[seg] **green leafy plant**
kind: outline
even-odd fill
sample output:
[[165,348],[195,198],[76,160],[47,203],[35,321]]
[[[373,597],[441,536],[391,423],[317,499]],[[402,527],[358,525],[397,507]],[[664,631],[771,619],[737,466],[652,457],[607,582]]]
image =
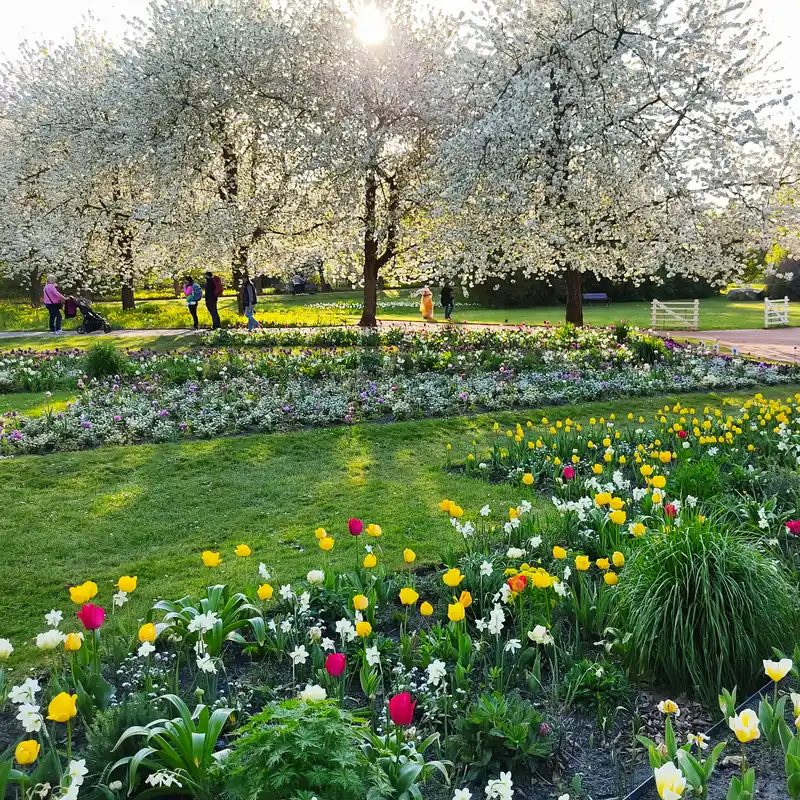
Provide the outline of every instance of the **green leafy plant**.
[[130,368],[130,362],[127,356],[110,342],[101,342],[93,345],[87,352],[84,358],[84,368],[89,377],[100,378],[124,374]]
[[626,565],[625,580],[620,582],[616,609],[617,626],[632,634],[632,650],[639,673],[652,675],[667,686],[682,691],[693,690],[712,703],[722,685],[750,686],[758,673],[762,656],[784,640],[793,640],[797,631],[797,592],[783,570],[743,538],[725,528],[688,520],[684,525],[663,534],[644,537]]
[[224,707],[212,711],[205,705],[199,704],[192,714],[185,702],[175,695],[166,695],[162,700],[174,707],[179,715],[173,719],[157,719],[143,726],[133,726],[125,731],[115,746],[115,751],[131,738],[140,737],[145,738],[145,744],[134,755],[121,758],[111,768],[109,778],[119,767],[126,767],[128,772],[128,791],[132,792],[137,783],[140,768],[145,767],[152,772],[167,770],[176,775],[181,785],[181,792],[203,800],[210,800],[217,797],[212,771],[217,762],[215,756],[218,742],[232,712]]
[[629,688],[627,679],[623,670],[615,664],[605,659],[596,660],[581,659],[572,665],[563,678],[563,689],[564,705],[566,709],[574,704],[594,708],[603,713],[616,707],[627,703]]
[[469,764],[468,779],[475,780],[487,778],[504,771],[530,768],[532,759],[543,759],[549,756],[552,750],[552,744],[545,719],[532,704],[515,692],[505,695],[495,693],[482,695],[457,722],[459,758]]
[[368,796],[371,800],[424,800],[418,784],[427,781],[434,771],[438,771],[449,785],[449,775],[447,770],[451,763],[438,760],[425,761],[424,754],[431,746],[439,741],[438,733],[432,734],[423,741],[419,743],[405,741],[402,728],[397,727],[393,732],[380,736],[367,729],[358,730],[358,735],[361,740],[361,751],[368,763],[380,770],[381,778],[379,784],[372,787]]
[[715,497],[722,492],[722,483],[719,463],[709,458],[704,458],[698,461],[681,461],[670,477],[670,484],[675,495],[682,498],[693,496],[699,499],[704,500]]
[[309,703],[297,700],[270,703],[263,712],[253,717],[241,731],[224,766],[225,796],[234,800],[280,800],[317,794],[331,800],[355,800],[366,797],[370,770],[357,745],[356,734],[358,726],[352,715],[330,702]]

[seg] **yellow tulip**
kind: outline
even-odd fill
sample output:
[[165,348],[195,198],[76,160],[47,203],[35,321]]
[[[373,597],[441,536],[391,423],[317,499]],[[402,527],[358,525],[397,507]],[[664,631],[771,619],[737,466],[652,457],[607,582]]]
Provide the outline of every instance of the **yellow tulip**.
[[619,551],[615,551],[612,555],[612,561],[615,567],[620,568],[624,565],[625,561],[625,557],[623,553]]
[[678,715],[680,714],[680,710],[677,704],[673,700],[669,699],[665,699],[658,704],[658,710],[665,714],[673,714]]
[[321,540],[327,537],[327,533],[325,529],[319,526],[314,532],[315,536],[317,540]]
[[622,510],[615,510],[610,513],[609,517],[612,523],[620,525],[624,524],[627,518],[626,512]]
[[595,475],[599,475],[602,474],[603,470],[603,466],[599,464],[593,464],[592,466],[592,470]]
[[532,577],[535,587],[539,589],[546,589],[551,587],[553,582],[553,577],[543,570],[537,570]]
[[465,617],[465,612],[464,607],[461,603],[457,602],[448,605],[448,618],[453,622],[461,622]]
[[403,552],[403,558],[405,563],[409,564],[414,562],[416,558],[416,555],[414,551],[406,547]]
[[271,599],[274,591],[272,586],[268,583],[264,583],[259,586],[257,592],[259,599],[265,601]]
[[668,451],[659,453],[659,457],[660,461],[665,464],[669,463],[672,459],[672,453]]
[[686,784],[686,780],[681,770],[672,761],[668,761],[660,767],[655,768],[654,775],[657,791],[661,800],[679,800],[685,790]]
[[420,614],[424,616],[428,616],[432,615],[434,611],[433,606],[429,602],[425,601],[420,605],[419,610]]
[[155,626],[151,623],[146,623],[140,627],[138,634],[138,638],[140,642],[147,642],[151,643],[155,641],[157,637],[157,632]]
[[575,566],[578,571],[587,571],[590,566],[590,560],[587,556],[583,555],[575,556]]
[[652,484],[655,488],[659,489],[663,489],[666,485],[666,477],[662,475],[655,475],[652,479]]
[[202,556],[202,560],[204,565],[209,568],[213,567],[217,567],[221,562],[221,558],[219,552],[207,551],[203,551]]
[[353,604],[354,608],[358,611],[363,611],[367,609],[369,605],[369,600],[365,595],[361,594],[356,594],[352,599]]
[[793,664],[792,660],[788,658],[784,658],[779,661],[764,660],[763,663],[765,674],[776,683],[783,679],[789,672],[792,668]]
[[737,715],[730,717],[728,721],[729,726],[741,743],[747,743],[760,737],[759,722],[758,716],[754,710],[748,708]]
[[458,568],[451,568],[444,573],[443,578],[443,582],[448,586],[452,588],[458,586],[463,581],[464,577]]
[[604,574],[604,580],[606,584],[612,586],[618,584],[618,578],[617,574],[612,571],[609,571]]
[[451,500],[445,499],[440,502],[439,507],[443,512],[449,513],[453,504]]
[[318,543],[321,550],[325,552],[330,552],[333,548],[335,543],[333,538],[329,536],[325,536],[324,538],[320,539]]
[[252,550],[246,543],[242,543],[237,545],[234,551],[236,556],[243,558],[248,557],[252,555]]
[[366,531],[368,535],[376,538],[382,536],[382,530],[380,526],[376,524],[371,523],[367,526]]
[[608,504],[612,501],[612,496],[607,492],[602,492],[595,495],[594,500],[595,504],[599,506],[603,506]]
[[554,546],[552,552],[553,558],[560,560],[564,559],[567,555],[567,551],[563,548],[559,546]]
[[117,586],[120,590],[129,594],[135,591],[137,587],[138,580],[137,576],[121,576],[117,582]]
[[652,475],[653,471],[653,467],[647,464],[643,464],[640,469],[642,476],[646,478]]
[[77,695],[71,695],[65,692],[61,692],[52,699],[48,707],[48,719],[61,723],[65,723],[74,718],[77,714]]
[[363,567],[367,569],[373,569],[377,564],[377,559],[375,555],[371,553],[365,555],[363,562]]
[[609,505],[610,509],[615,510],[620,510],[625,506],[625,501],[620,498],[616,497],[612,497]]
[[26,766],[35,762],[38,757],[40,750],[40,745],[38,741],[34,740],[24,740],[19,743],[15,750],[15,758],[18,764],[22,766]]
[[407,606],[414,605],[417,601],[419,597],[418,593],[412,587],[406,587],[400,590],[399,597],[402,604]]
[[77,604],[82,605],[86,603],[98,594],[98,589],[97,584],[92,581],[87,581],[79,586],[74,586],[69,589],[71,600]]
[[366,621],[361,621],[356,624],[356,632],[359,637],[364,638],[370,635],[372,631],[372,627],[370,623]]
[[455,504],[451,504],[450,508],[450,512],[451,516],[458,519],[462,517],[464,512],[463,508]]
[[595,561],[597,567],[602,570],[608,570],[610,567],[610,561],[606,558],[600,558]]
[[613,454],[610,452],[606,452],[603,457],[605,462],[607,463],[611,463],[613,459]]
[[82,637],[77,633],[71,632],[65,637],[64,644],[64,650],[67,652],[74,652],[79,650],[82,646]]
[[512,520],[519,517],[520,513],[518,508],[511,507],[510,509],[509,507],[509,520]]
[[527,486],[531,486],[534,482],[533,475],[529,472],[522,475],[522,483]]

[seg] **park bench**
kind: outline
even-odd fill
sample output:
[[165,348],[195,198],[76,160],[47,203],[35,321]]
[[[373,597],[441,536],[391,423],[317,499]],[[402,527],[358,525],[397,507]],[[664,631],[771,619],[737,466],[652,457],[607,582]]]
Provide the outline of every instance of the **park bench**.
[[594,302],[604,302],[606,306],[610,305],[610,301],[607,293],[601,292],[597,292],[593,293],[583,293],[583,301],[587,303]]

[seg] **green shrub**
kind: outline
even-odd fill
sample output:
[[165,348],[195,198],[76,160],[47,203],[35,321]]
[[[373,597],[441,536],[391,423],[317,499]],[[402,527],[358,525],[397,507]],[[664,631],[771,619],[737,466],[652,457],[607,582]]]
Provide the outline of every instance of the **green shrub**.
[[703,500],[712,498],[722,493],[722,482],[719,463],[711,459],[701,459],[700,461],[690,462],[681,462],[671,475],[670,482],[673,492],[678,496],[684,498],[690,495]]
[[627,343],[638,360],[651,364],[662,361],[666,358],[668,352],[663,340],[657,337],[634,333],[630,330]]
[[575,704],[586,708],[594,708],[603,713],[612,711],[616,707],[627,704],[629,688],[627,679],[622,669],[614,663],[603,659],[596,661],[582,659],[575,662],[565,675],[562,684],[565,708]]
[[708,523],[689,523],[667,533],[647,536],[629,559],[619,585],[616,611],[618,628],[631,633],[631,655],[638,671],[677,691],[690,691],[711,703],[723,687],[750,688],[760,671],[761,660],[770,657],[773,648],[797,641],[797,591],[783,570],[745,539],[712,521]]
[[459,758],[470,765],[468,780],[483,780],[497,775],[500,771],[532,770],[532,760],[547,758],[553,748],[544,718],[531,703],[515,692],[505,695],[496,692],[491,694],[483,694],[457,722]]
[[87,352],[84,358],[84,368],[89,377],[100,378],[124,374],[131,364],[125,353],[119,350],[111,342],[101,342],[93,345]]
[[134,755],[139,748],[139,743],[132,740],[125,740],[118,750],[113,749],[128,728],[145,725],[162,716],[163,708],[160,703],[154,702],[144,694],[137,694],[120,704],[96,713],[93,721],[86,731],[87,745],[83,753],[90,777],[94,783],[103,782],[108,768],[120,758]]
[[328,800],[355,800],[366,797],[368,768],[357,747],[352,716],[330,702],[306,703],[295,699],[269,705],[243,728],[224,767],[225,796],[237,800],[290,800],[315,794]]

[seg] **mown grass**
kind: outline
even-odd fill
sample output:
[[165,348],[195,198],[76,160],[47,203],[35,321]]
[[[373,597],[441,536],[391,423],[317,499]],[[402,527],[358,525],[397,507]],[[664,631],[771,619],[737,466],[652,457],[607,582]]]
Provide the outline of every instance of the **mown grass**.
[[[0,460],[2,556],[0,563],[0,634],[20,645],[42,629],[44,615],[51,607],[70,609],[65,586],[91,578],[101,586],[99,600],[108,606],[114,581],[122,574],[139,575],[135,609],[141,610],[156,597],[174,598],[203,587],[208,581],[243,584],[248,567],[253,578],[258,560],[270,564],[277,585],[328,563],[316,546],[313,530],[321,524],[337,539],[331,562],[336,570],[350,567],[365,542],[347,536],[346,520],[355,515],[383,526],[381,561],[398,567],[403,547],[412,546],[419,554],[418,564],[434,561],[456,535],[437,505],[443,497],[453,497],[472,514],[486,502],[500,510],[534,495],[523,487],[486,483],[446,469],[446,443],[453,443],[453,457],[465,454],[474,439],[486,441],[491,424],[569,415],[577,419],[613,412],[649,414],[673,398],[658,397],[619,403],[599,403],[473,417],[304,431],[282,435],[260,435]],[[221,549],[225,560],[221,569],[210,571],[201,566],[200,553],[203,548]],[[244,540],[255,550],[249,565],[233,557],[233,547]],[[682,403],[699,405],[719,403],[717,395],[682,395]],[[798,390],[796,386],[763,391],[770,396],[783,396]],[[541,514],[553,514],[547,497],[537,501]],[[26,647],[18,663],[35,655]]]
[[[355,324],[361,316],[355,312],[317,310],[308,307],[318,303],[361,302],[361,292],[335,292],[337,293],[298,296],[272,295],[260,297],[256,314],[266,325],[300,325]],[[116,328],[153,329],[191,326],[191,320],[183,300],[144,301],[135,311],[122,313],[118,303],[99,303],[95,306]],[[763,302],[730,302],[723,296],[700,300],[700,330],[763,328]],[[546,323],[559,324],[564,320],[564,306],[548,306],[518,309],[488,309],[457,305],[454,316],[456,322],[542,325]],[[585,323],[597,326],[610,325],[624,318],[636,327],[649,328],[651,303],[647,302],[628,302],[605,305],[587,305],[584,309]],[[0,330],[44,330],[48,327],[46,310],[21,306],[16,310],[3,306],[0,310]],[[387,320],[422,320],[416,309],[380,309],[381,300],[408,299],[410,294],[409,290],[388,290],[379,294],[379,318]],[[244,318],[237,314],[235,297],[227,296],[218,301],[223,324],[244,323]],[[201,325],[210,327],[211,319],[202,300],[198,312]],[[790,309],[790,323],[800,327],[800,304],[794,304]],[[65,328],[74,328],[79,322],[65,322]],[[436,311],[441,318],[437,297]]]

